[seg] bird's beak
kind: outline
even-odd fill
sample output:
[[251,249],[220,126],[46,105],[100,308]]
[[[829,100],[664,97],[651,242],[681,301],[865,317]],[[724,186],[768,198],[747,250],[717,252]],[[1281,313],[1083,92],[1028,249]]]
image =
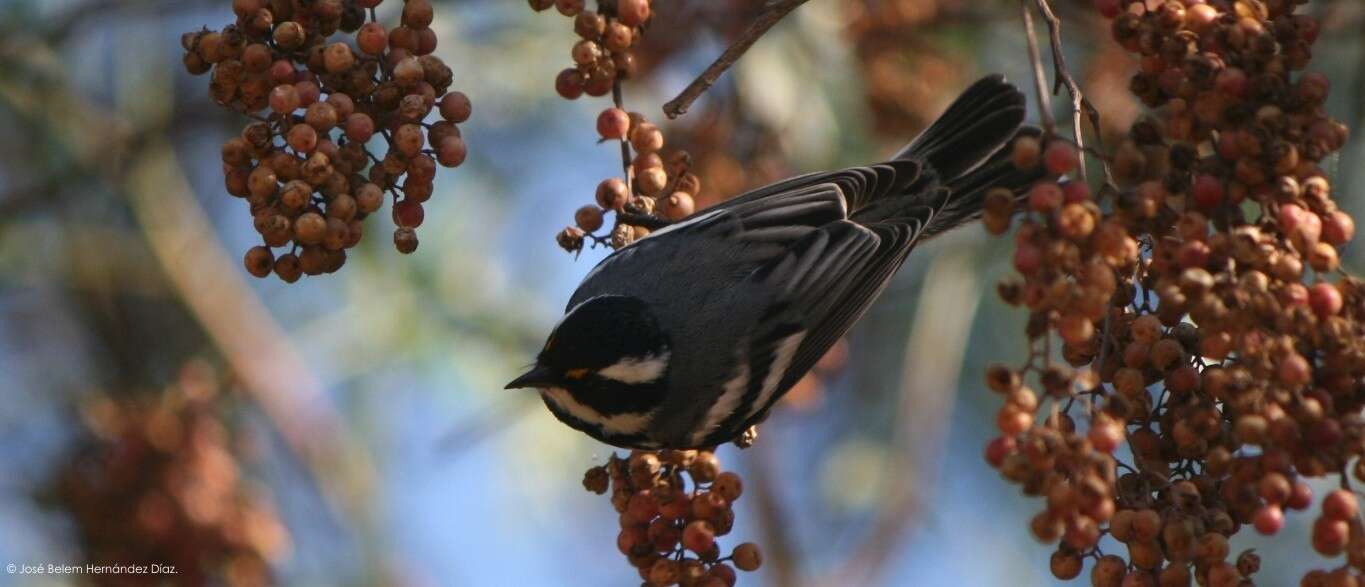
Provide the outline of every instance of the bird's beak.
[[515,379],[505,386],[505,389],[513,389],[549,387],[555,385],[558,379],[552,369],[541,365],[537,365],[529,371]]

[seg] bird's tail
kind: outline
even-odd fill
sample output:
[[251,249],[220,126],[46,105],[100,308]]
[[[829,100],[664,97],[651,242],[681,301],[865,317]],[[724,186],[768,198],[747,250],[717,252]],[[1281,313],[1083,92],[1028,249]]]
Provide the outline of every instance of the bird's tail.
[[[947,192],[932,190],[909,194],[916,199],[915,206],[930,206],[937,211],[920,238],[925,238],[965,223],[979,215],[988,189],[1002,185],[1020,194],[1041,176],[1041,169],[1018,171],[1010,162],[1010,149],[1006,148],[1016,136],[1041,134],[1037,129],[1023,126],[1026,110],[1025,96],[1001,75],[991,75],[976,82],[961,94],[936,121],[898,153],[893,159],[917,161],[927,166]],[[854,218],[863,222],[876,222],[888,209],[871,206],[863,215],[855,213]]]

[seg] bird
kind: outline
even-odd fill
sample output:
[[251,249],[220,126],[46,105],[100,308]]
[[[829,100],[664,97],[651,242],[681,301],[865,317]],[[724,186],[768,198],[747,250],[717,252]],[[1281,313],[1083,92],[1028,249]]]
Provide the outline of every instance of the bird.
[[530,369],[506,385],[506,389],[535,389],[556,419],[600,441],[618,447],[643,450],[708,448],[728,443],[765,418],[772,407],[853,326],[885,288],[917,244],[980,216],[988,189],[1004,186],[1020,198],[1043,172],[1015,167],[1008,147],[1017,136],[1042,134],[1025,123],[1025,96],[1001,75],[990,75],[972,84],[925,130],[891,158],[878,164],[801,175],[756,189],[672,223],[605,257],[581,282]]

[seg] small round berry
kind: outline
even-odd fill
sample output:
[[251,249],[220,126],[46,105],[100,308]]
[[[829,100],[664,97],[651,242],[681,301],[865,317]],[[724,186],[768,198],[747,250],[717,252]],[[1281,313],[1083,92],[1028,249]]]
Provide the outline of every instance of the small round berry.
[[665,171],[661,168],[650,168],[636,175],[636,186],[639,191],[645,195],[651,196],[655,196],[661,193],[667,184],[667,175]]
[[660,129],[651,123],[644,123],[634,127],[629,134],[629,141],[631,145],[637,152],[644,153],[653,153],[662,149],[664,145],[664,138]]
[[392,212],[393,221],[397,226],[409,228],[415,228],[420,226],[424,219],[424,211],[423,206],[419,203],[410,199],[404,199],[394,205]]
[[1352,240],[1355,228],[1354,221],[1350,215],[1341,211],[1336,211],[1329,215],[1322,223],[1322,237],[1325,242],[1335,246],[1340,246]]
[[1030,189],[1028,198],[1030,207],[1037,212],[1050,212],[1060,207],[1066,197],[1057,183],[1050,181],[1043,181],[1036,184]]
[[424,29],[429,27],[432,23],[434,19],[434,11],[430,0],[406,0],[401,15],[401,20],[404,26],[415,29]]
[[575,16],[584,10],[585,6],[585,0],[555,0],[554,4],[557,10],[564,16]]
[[1070,172],[1078,166],[1079,157],[1075,146],[1065,141],[1055,140],[1049,143],[1043,156],[1046,168],[1050,174],[1059,176]]
[[439,145],[437,151],[437,161],[443,166],[451,168],[460,166],[465,160],[467,155],[467,147],[465,142],[461,137],[455,136],[451,136],[443,139]]
[[588,205],[580,208],[575,212],[575,222],[578,227],[588,233],[594,233],[603,226],[603,210],[595,205]]
[[1222,204],[1225,196],[1223,183],[1217,176],[1202,174],[1195,179],[1192,190],[1196,204],[1202,209],[1207,210],[1215,208]]
[[357,33],[356,38],[357,44],[361,51],[368,55],[377,57],[383,54],[388,45],[388,33],[384,26],[377,22],[369,22],[362,26]]
[[338,114],[336,109],[332,104],[325,102],[316,102],[308,107],[305,112],[305,123],[313,128],[320,133],[326,133],[336,126],[338,122]]
[[396,249],[401,253],[405,254],[409,254],[415,251],[418,247],[418,239],[414,229],[407,227],[402,227],[395,230],[393,238]]
[[286,253],[274,261],[274,270],[277,276],[283,281],[287,283],[294,283],[302,276],[303,272],[300,263],[300,258],[291,253]]
[[1056,578],[1064,580],[1070,580],[1080,575],[1083,567],[1083,562],[1079,556],[1073,553],[1059,550],[1051,554],[1050,563],[1050,570]]
[[344,72],[352,68],[355,64],[355,56],[351,48],[346,44],[342,42],[336,42],[327,46],[324,52],[324,66],[328,73],[336,74]]
[[1291,352],[1280,361],[1277,370],[1277,375],[1280,382],[1286,386],[1295,387],[1308,383],[1312,378],[1312,367],[1304,357],[1297,353]]
[[649,0],[618,0],[617,5],[617,15],[621,23],[630,27],[637,27],[643,24],[650,16],[650,11]]
[[712,491],[716,492],[728,502],[733,502],[739,498],[742,493],[743,487],[742,481],[739,475],[733,472],[727,471],[719,474],[716,479],[712,487]]
[[393,69],[394,80],[401,86],[406,87],[412,86],[423,80],[425,72],[418,57],[410,56],[403,59],[396,64]]
[[252,171],[248,177],[248,190],[253,197],[264,199],[268,198],[276,194],[278,190],[278,179],[273,169],[265,165],[261,165]]
[[299,153],[306,154],[311,153],[317,148],[319,139],[317,130],[306,124],[296,124],[289,129],[286,135],[286,141],[290,147]]
[[556,76],[555,83],[556,92],[563,98],[572,100],[580,97],[584,92],[584,76],[575,68],[568,68],[563,70]]
[[1013,143],[1011,154],[1011,160],[1016,168],[1022,170],[1032,169],[1038,165],[1042,151],[1040,142],[1036,138],[1030,137],[1021,137]]
[[1338,314],[1343,306],[1343,300],[1340,292],[1337,287],[1330,283],[1322,282],[1309,288],[1309,306],[1318,317],[1324,319]]
[[617,140],[625,138],[630,128],[630,120],[628,114],[620,108],[611,107],[604,110],[599,114],[596,125],[599,135],[606,140]]
[[271,92],[269,102],[271,109],[278,114],[289,114],[300,108],[300,99],[297,91],[294,85],[288,84],[283,84],[275,87]]
[[421,151],[425,142],[422,127],[415,124],[404,124],[397,129],[394,133],[392,143],[394,148],[405,157],[411,158],[417,156]]
[[1339,554],[1345,549],[1349,536],[1349,527],[1347,522],[1324,516],[1316,519],[1312,528],[1311,539],[1314,549],[1324,556],[1335,556]]
[[294,225],[294,232],[300,243],[308,245],[319,244],[326,235],[327,225],[326,219],[322,215],[315,212],[305,212],[296,219]]
[[595,197],[599,207],[620,212],[630,198],[629,190],[624,180],[614,177],[602,181],[597,188]]
[[382,206],[384,198],[383,189],[373,183],[365,183],[359,187],[354,195],[358,211],[362,213],[369,214],[374,212]]
[[1290,494],[1284,505],[1290,509],[1302,511],[1311,506],[1313,494],[1311,487],[1306,483],[1301,481],[1293,484]]
[[293,21],[286,21],[279,24],[273,32],[273,39],[276,45],[285,50],[291,50],[301,48],[307,37],[307,33],[303,26],[297,22]]
[[347,117],[345,127],[345,133],[348,139],[362,144],[368,142],[375,132],[375,125],[372,118],[368,115],[364,113],[356,112]]
[[455,91],[447,94],[441,99],[439,109],[442,117],[446,120],[455,123],[462,123],[469,119],[472,112],[472,105],[467,95],[461,92]]
[[674,221],[681,220],[691,215],[695,209],[695,205],[693,197],[689,194],[676,191],[663,199],[660,209],[662,214],[666,219]]
[[682,543],[685,548],[699,554],[711,549],[715,542],[715,533],[710,523],[704,520],[694,520],[684,527],[682,538]]
[[636,39],[635,30],[621,22],[613,22],[605,28],[603,39],[603,45],[611,52],[617,54],[621,54],[629,49]]
[[1272,535],[1278,532],[1284,526],[1284,518],[1283,511],[1278,505],[1266,505],[1257,509],[1253,517],[1253,525],[1258,532],[1265,535]]
[[1352,492],[1346,490],[1338,489],[1327,494],[1324,498],[1322,505],[1323,515],[1330,519],[1348,522],[1355,518],[1359,512],[1358,500]]
[[275,261],[273,253],[269,247],[263,246],[255,246],[248,250],[243,261],[248,272],[252,275],[259,278],[264,278],[271,274]]
[[585,235],[583,231],[576,227],[565,227],[556,237],[557,244],[562,248],[569,252],[576,252],[582,249]]
[[601,58],[603,53],[601,47],[596,42],[587,40],[580,40],[571,48],[571,57],[574,62],[581,66],[589,66]]
[[732,559],[736,568],[746,572],[753,572],[760,568],[762,564],[762,554],[760,549],[757,544],[751,542],[747,542],[736,546],[732,554]]

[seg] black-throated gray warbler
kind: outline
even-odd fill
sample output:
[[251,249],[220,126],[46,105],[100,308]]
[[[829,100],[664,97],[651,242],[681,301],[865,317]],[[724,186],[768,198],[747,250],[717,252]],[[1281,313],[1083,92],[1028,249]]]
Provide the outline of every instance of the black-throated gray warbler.
[[728,442],[765,417],[770,407],[857,321],[884,288],[918,242],[978,217],[988,188],[1001,185],[1021,193],[1038,173],[1015,170],[1004,147],[1020,131],[1025,114],[1024,96],[1001,76],[990,76],[969,87],[936,122],[889,161],[874,165],[803,175],[760,188],[690,216],[608,256],[582,282],[530,371],[508,384],[508,388],[537,388],[549,410],[564,423],[609,444],[630,448],[699,448]]

